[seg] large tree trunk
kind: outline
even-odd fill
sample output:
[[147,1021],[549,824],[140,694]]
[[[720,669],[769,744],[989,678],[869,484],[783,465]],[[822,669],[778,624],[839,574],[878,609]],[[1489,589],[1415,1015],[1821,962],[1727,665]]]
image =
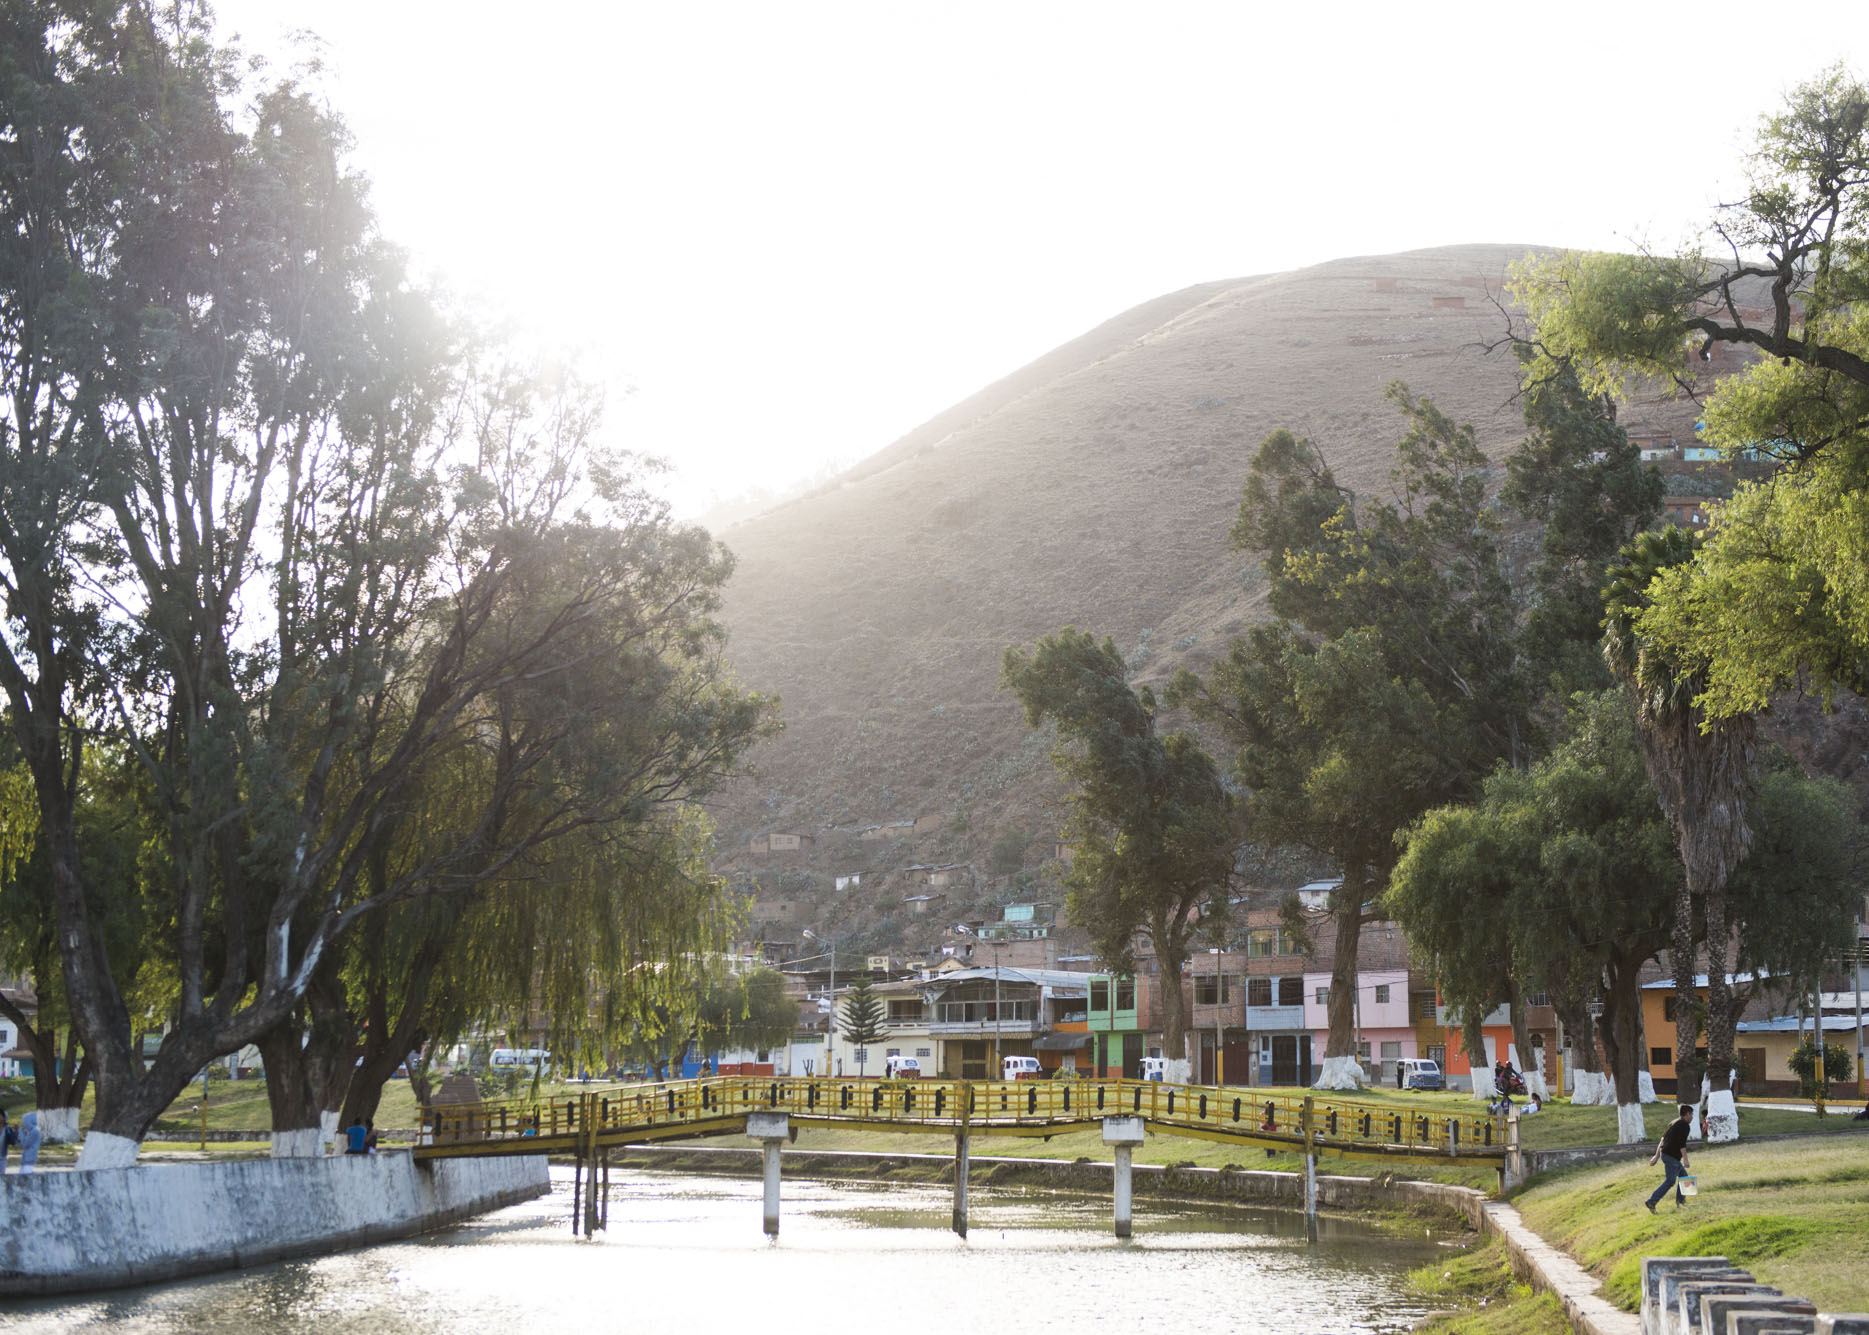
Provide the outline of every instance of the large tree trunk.
[[347,1086],[355,1059],[353,1027],[333,970],[321,970],[308,989],[305,1008],[310,1022],[302,1027],[294,1016],[257,1040],[265,1064],[267,1090],[272,1120],[272,1155],[279,1158],[314,1157],[324,1154],[338,1127],[337,1106]]
[[1191,1083],[1191,1065],[1187,1057],[1186,1042],[1188,1008],[1183,973],[1187,957],[1186,945],[1166,923],[1158,920],[1152,928],[1158,968],[1159,994],[1162,1007],[1164,1078],[1168,1083]]
[[1561,1004],[1560,1015],[1570,1040],[1572,1101],[1576,1106],[1612,1106],[1614,1102],[1614,1084],[1604,1075],[1598,1049],[1597,1027],[1590,1013],[1589,1000],[1568,999]]
[[[1333,966],[1327,1006],[1328,1031],[1323,1064],[1313,1088],[1338,1090],[1362,1088],[1366,1082],[1356,1049],[1356,994],[1364,895],[1353,891],[1353,902],[1340,902],[1336,909]],[[1345,897],[1343,889],[1338,890],[1340,901]]]
[[1491,1063],[1486,1055],[1481,1015],[1462,1019],[1463,1048],[1471,1071],[1472,1096],[1478,1100],[1493,1100],[1498,1093]]
[[1708,1052],[1706,1076],[1706,1137],[1709,1142],[1729,1142],[1739,1139],[1737,1111],[1731,1089],[1737,1014],[1729,972],[1734,925],[1723,884],[1708,896],[1708,979],[1707,1016]]
[[1618,1143],[1637,1143],[1646,1139],[1638,1079],[1637,1052],[1640,1042],[1640,1017],[1639,962],[1616,958],[1610,962],[1605,1007],[1604,1045],[1609,1058],[1618,1115]]
[[80,1111],[89,1078],[89,1063],[79,1058],[76,1029],[67,1028],[62,1059],[59,1052],[57,1029],[41,1029],[26,1019],[25,1013],[0,993],[0,1014],[13,1022],[21,1042],[33,1056],[36,1109],[40,1114],[37,1125],[45,1142],[71,1143],[77,1140]]
[[1542,1099],[1549,1099],[1550,1092],[1543,1073],[1542,1064],[1531,1044],[1526,1002],[1523,994],[1515,979],[1508,977],[1506,985],[1517,1067],[1523,1075],[1527,1097],[1535,1093]]

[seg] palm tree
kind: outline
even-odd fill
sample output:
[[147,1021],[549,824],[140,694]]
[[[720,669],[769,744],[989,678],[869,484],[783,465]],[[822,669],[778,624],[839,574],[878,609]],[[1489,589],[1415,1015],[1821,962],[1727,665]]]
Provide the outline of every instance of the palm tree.
[[[1641,534],[1623,547],[1607,572],[1603,649],[1610,668],[1635,694],[1645,766],[1671,828],[1684,871],[1676,903],[1670,950],[1675,974],[1677,1096],[1685,1100],[1701,1078],[1696,1045],[1693,907],[1698,899],[1705,915],[1708,967],[1706,1075],[1711,1089],[1725,1093],[1731,1086],[1734,1020],[1727,969],[1734,926],[1724,887],[1753,840],[1746,809],[1753,768],[1754,717],[1748,714],[1725,719],[1711,718],[1694,703],[1706,686],[1704,667],[1672,657],[1639,630],[1639,615],[1649,604],[1649,585],[1662,570],[1694,560],[1698,537],[1671,525]],[[1738,1129],[1727,1100],[1717,1116],[1709,1115],[1710,1139],[1735,1139]]]

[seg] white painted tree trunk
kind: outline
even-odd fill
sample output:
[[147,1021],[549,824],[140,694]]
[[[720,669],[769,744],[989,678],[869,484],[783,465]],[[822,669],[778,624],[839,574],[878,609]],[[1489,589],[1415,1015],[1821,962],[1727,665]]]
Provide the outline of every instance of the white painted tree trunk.
[[1644,1142],[1647,1138],[1643,1111],[1641,1103],[1617,1104],[1618,1122],[1618,1144],[1627,1144]]
[[1706,1099],[1706,1111],[1708,1128],[1706,1140],[1710,1143],[1726,1143],[1740,1139],[1736,1104],[1729,1084],[1728,1088],[1711,1092]]
[[140,1151],[140,1142],[113,1134],[92,1130],[85,1135],[76,1166],[79,1171],[105,1170],[127,1168],[135,1165]]
[[1527,1097],[1536,1094],[1540,1099],[1548,1102],[1551,1097],[1549,1085],[1541,1069],[1535,1062],[1533,1068],[1525,1073],[1524,1077],[1526,1085]]
[[322,1153],[321,1128],[310,1127],[283,1131],[275,1130],[271,1133],[271,1155],[276,1158],[320,1157]]
[[1184,1085],[1192,1082],[1192,1062],[1184,1058],[1166,1058],[1163,1065],[1163,1082]]
[[336,1152],[336,1143],[339,1133],[340,1110],[328,1109],[321,1112],[319,1130],[319,1153],[327,1155]]
[[1325,1058],[1321,1069],[1312,1087],[1317,1089],[1338,1090],[1351,1090],[1363,1088],[1366,1082],[1362,1067],[1354,1054]]
[[1498,1090],[1490,1067],[1474,1067],[1472,1074],[1472,1096],[1477,1100],[1490,1101],[1497,1097]]
[[[1699,1099],[1695,1106],[1694,1116],[1690,1119],[1688,1140],[1694,1142],[1702,1140],[1700,1125],[1701,1112],[1706,1108],[1708,1099],[1708,1080],[1704,1075]],[[1679,1098],[1685,1101],[1687,1095],[1681,1094]]]
[[1615,1106],[1616,1100],[1613,1083],[1605,1073],[1580,1070],[1575,1073],[1575,1085],[1572,1098],[1573,1106]]
[[1660,1101],[1655,1089],[1651,1070],[1644,1069],[1638,1072],[1638,1083],[1639,1101],[1644,1104],[1655,1103]]
[[79,1127],[80,1109],[75,1107],[40,1109],[39,1123],[44,1141],[51,1143],[76,1143],[79,1138]]

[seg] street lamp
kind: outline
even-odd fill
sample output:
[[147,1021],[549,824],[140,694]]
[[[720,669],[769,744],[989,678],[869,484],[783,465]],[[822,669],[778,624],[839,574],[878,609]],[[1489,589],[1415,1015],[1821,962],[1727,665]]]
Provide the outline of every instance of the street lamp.
[[825,1056],[825,1068],[820,1074],[826,1077],[835,1076],[833,1068],[834,1034],[836,1020],[835,997],[835,941],[818,935],[808,928],[801,931],[804,937],[827,946],[829,962],[829,982],[827,996]]

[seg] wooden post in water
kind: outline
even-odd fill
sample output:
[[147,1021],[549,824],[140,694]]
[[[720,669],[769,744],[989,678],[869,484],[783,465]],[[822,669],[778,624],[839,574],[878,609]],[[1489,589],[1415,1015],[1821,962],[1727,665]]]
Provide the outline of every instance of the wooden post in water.
[[599,1226],[598,1181],[598,1130],[596,1114],[596,1096],[586,1093],[581,1098],[580,1119],[582,1135],[586,1151],[584,1157],[589,1165],[588,1181],[585,1194],[584,1233],[589,1238]]
[[964,1130],[955,1135],[955,1148],[952,1228],[960,1237],[966,1238],[968,1229],[968,1181],[970,1169],[969,1136]]

